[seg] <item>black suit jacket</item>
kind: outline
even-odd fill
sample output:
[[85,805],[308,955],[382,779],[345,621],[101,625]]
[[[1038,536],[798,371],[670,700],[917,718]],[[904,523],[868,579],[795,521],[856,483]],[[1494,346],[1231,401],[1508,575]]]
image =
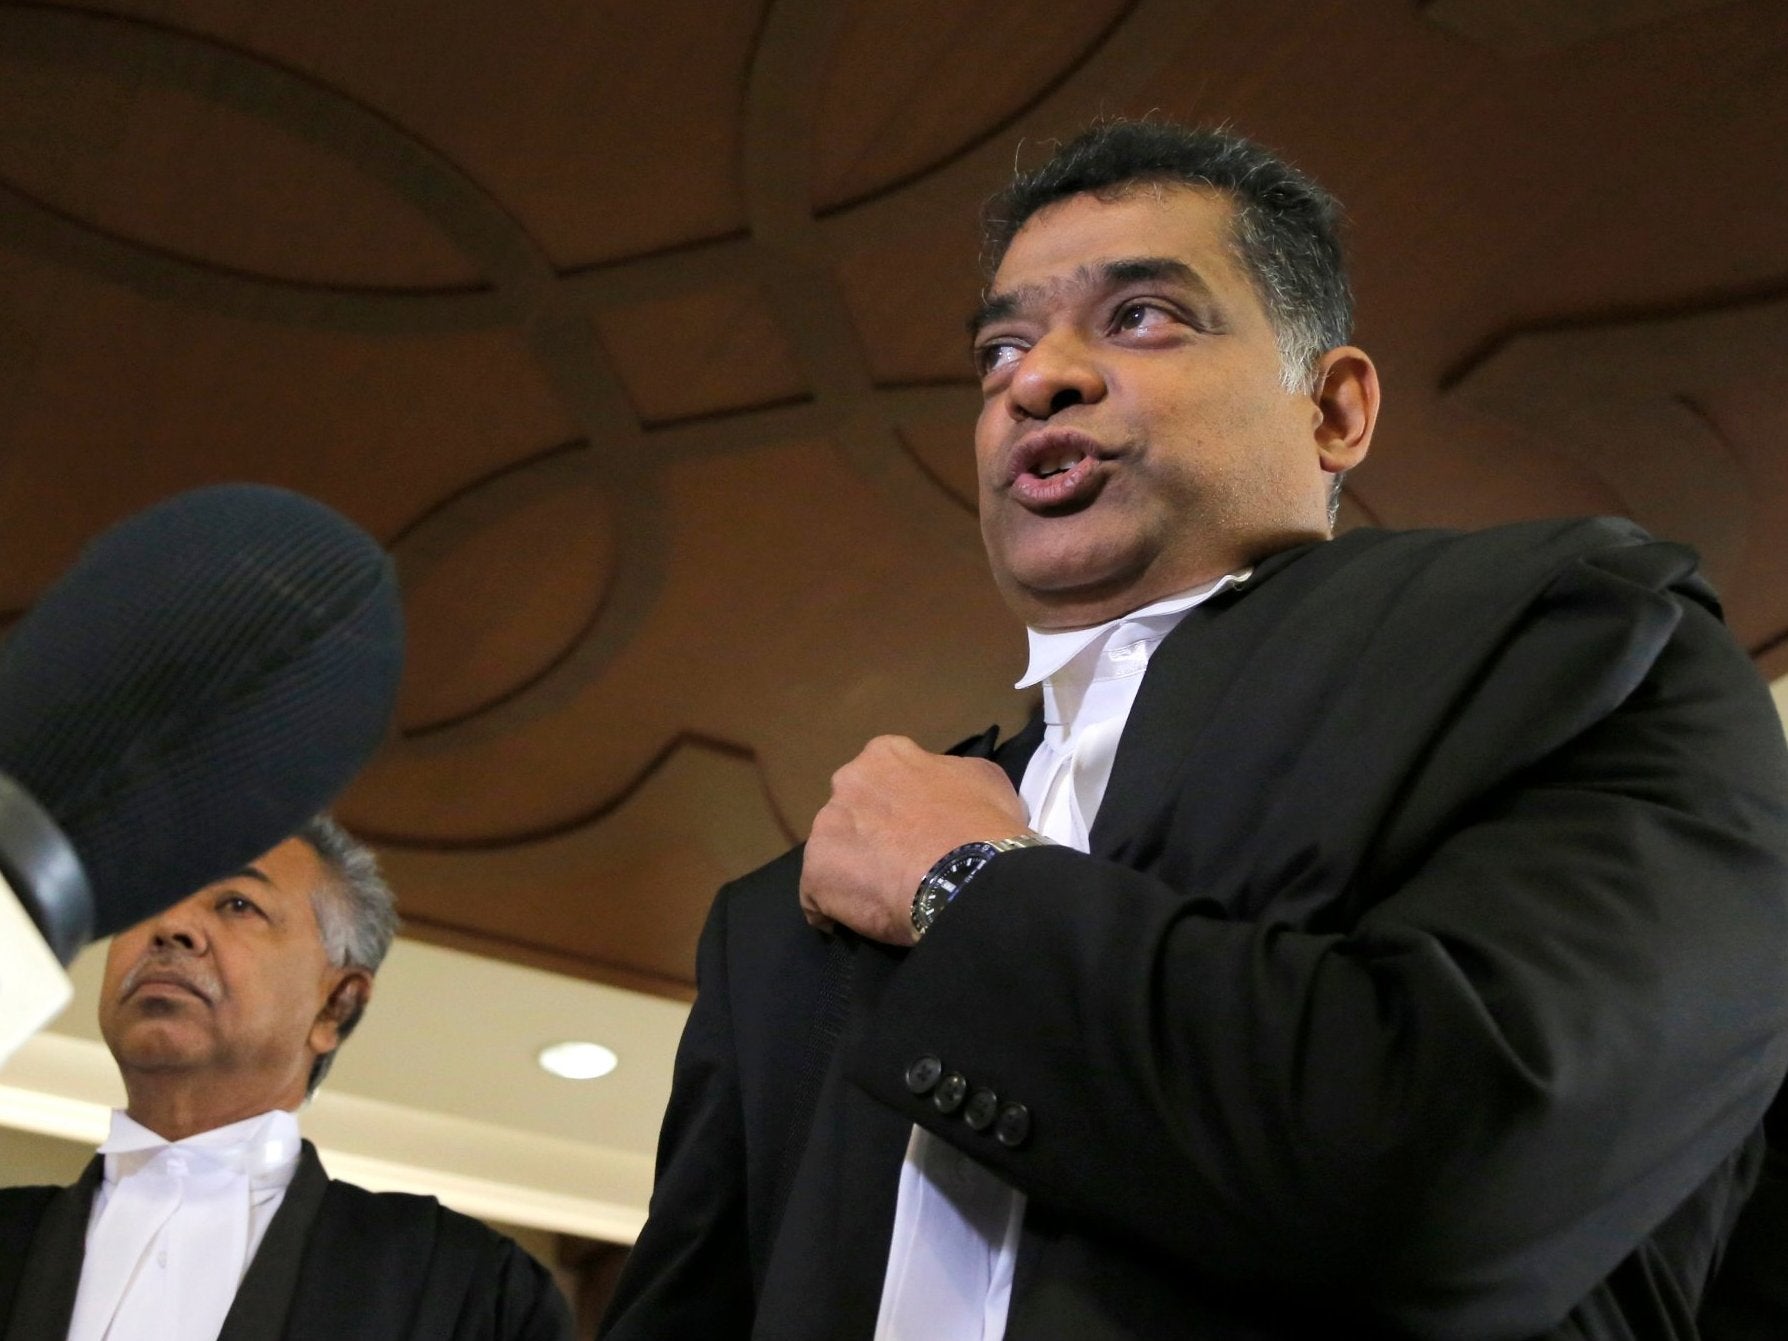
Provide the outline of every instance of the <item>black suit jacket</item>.
[[[297,1171],[241,1285],[217,1341],[571,1341],[575,1334],[566,1304],[548,1274],[511,1240],[427,1197],[374,1193],[327,1178],[313,1147],[305,1141]],[[78,1183],[68,1188],[29,1187],[0,1190],[0,1334],[7,1341],[53,1341],[66,1335],[78,1288],[92,1199],[100,1183],[104,1162],[96,1157]]]
[[[1724,631],[1687,550],[1651,543],[1624,522],[1529,524],[1476,535],[1364,532],[1268,559],[1244,586],[1194,609],[1155,654],[1126,727],[1087,855],[1053,847],[995,858],[911,953],[807,929],[795,903],[798,851],[722,891],[700,945],[700,993],[681,1046],[651,1212],[606,1324],[611,1337],[865,1338],[873,1331],[906,1135],[915,1122],[987,1165],[1030,1198],[1007,1332],[1010,1338],[1408,1336],[1451,1338],[1694,1336],[1696,1305],[1763,1153],[1758,1123],[1788,1064],[1788,762],[1768,694]],[[977,1131],[908,1074],[929,1056],[1018,1115]],[[1027,745],[1000,756],[1016,773]]]

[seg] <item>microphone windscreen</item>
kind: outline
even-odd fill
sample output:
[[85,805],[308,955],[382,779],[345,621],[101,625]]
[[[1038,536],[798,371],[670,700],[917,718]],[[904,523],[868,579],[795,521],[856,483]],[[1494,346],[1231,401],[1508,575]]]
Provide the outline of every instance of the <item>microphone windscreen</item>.
[[251,862],[335,798],[380,744],[392,716],[402,662],[402,615],[393,564],[371,537],[321,503],[266,485],[224,485],[182,493],[120,523],[89,544],[71,570],[41,598],[0,648],[0,771],[24,787],[53,818],[80,857],[93,893],[95,935],[107,935],[140,921]]

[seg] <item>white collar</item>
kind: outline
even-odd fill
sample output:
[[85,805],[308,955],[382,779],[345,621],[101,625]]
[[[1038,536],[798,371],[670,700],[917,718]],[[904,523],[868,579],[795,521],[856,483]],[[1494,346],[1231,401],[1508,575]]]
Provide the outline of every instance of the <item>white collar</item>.
[[1032,687],[1052,677],[1095,641],[1127,622],[1159,625],[1155,638],[1164,637],[1184,613],[1221,592],[1244,582],[1252,575],[1252,568],[1245,568],[1197,588],[1165,598],[1096,626],[1062,631],[1027,628],[1030,658],[1025,674],[1014,687],[1020,689]]
[[296,1166],[302,1142],[295,1113],[285,1110],[276,1110],[170,1142],[131,1118],[122,1110],[113,1110],[110,1134],[97,1150],[106,1157],[106,1177],[109,1182],[135,1173],[166,1149],[180,1151],[204,1165],[234,1169],[252,1178]]

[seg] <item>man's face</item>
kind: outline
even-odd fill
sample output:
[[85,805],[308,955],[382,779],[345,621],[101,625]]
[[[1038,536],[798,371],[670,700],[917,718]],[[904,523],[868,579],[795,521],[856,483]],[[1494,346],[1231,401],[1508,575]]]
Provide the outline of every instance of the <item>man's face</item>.
[[222,1107],[242,1106],[251,1112],[298,1105],[313,1059],[339,1042],[330,999],[352,971],[330,966],[313,907],[313,891],[325,896],[326,873],[315,851],[301,839],[288,839],[233,877],[212,884],[166,911],[115,936],[108,950],[99,1015],[102,1032],[128,1083],[136,1076],[180,1077],[205,1085],[208,1099]]
[[1175,186],[1144,186],[1110,202],[1080,194],[1044,208],[1023,226],[999,265],[976,329],[975,350],[985,398],[976,433],[981,525],[994,576],[1012,607],[1033,626],[1070,627],[1094,623],[1222,575],[1277,549],[1327,534],[1328,474],[1319,447],[1327,431],[1320,397],[1285,390],[1277,345],[1264,306],[1231,247],[1232,205],[1218,192]]

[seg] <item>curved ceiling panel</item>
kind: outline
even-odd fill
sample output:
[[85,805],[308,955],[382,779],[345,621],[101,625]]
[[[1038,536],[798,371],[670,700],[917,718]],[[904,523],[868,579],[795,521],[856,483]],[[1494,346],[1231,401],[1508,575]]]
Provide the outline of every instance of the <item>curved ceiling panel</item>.
[[396,541],[406,614],[406,662],[398,709],[399,729],[414,733],[474,716],[527,689],[571,651],[594,624],[607,590],[613,544],[609,502],[591,471],[577,470],[509,472],[471,487]]
[[880,385],[933,382],[961,382],[973,398],[973,371],[965,323],[979,300],[982,283],[976,256],[977,240],[973,222],[965,210],[960,217],[942,217],[930,232],[887,240],[864,238],[861,249],[840,256],[834,266],[840,292],[860,333],[871,377]]
[[[381,288],[473,288],[482,281],[476,266],[414,205],[337,153],[305,137],[310,111],[294,108],[280,96],[291,77],[235,49],[179,37],[154,27],[79,15],[0,10],[0,180],[50,209],[145,250],[171,252],[222,269],[286,282]],[[245,91],[247,96],[219,100],[218,89]],[[320,102],[335,100],[325,90],[315,89]]]
[[[740,858],[757,865],[786,848],[789,838],[766,801],[761,777],[748,752],[718,742],[684,737],[665,747],[606,808],[566,832],[493,850],[432,850],[397,837],[380,837],[382,856],[411,933],[456,944],[473,943],[543,966],[649,989],[680,991],[693,981],[694,943],[716,887],[735,873]],[[353,824],[359,811],[349,804],[342,813]]]
[[600,0],[573,5],[531,0],[497,6],[442,6],[432,0],[308,0],[302,4],[268,4],[253,0],[122,0],[109,8],[192,29],[273,57],[379,110],[483,183],[561,267],[649,252],[738,230],[742,222],[737,172],[738,112],[746,70],[766,0],[705,0],[696,18],[683,6]]
[[1788,298],[1723,304],[1682,316],[1595,323],[1515,334],[1458,375],[1449,392],[1481,409],[1518,418],[1534,434],[1598,472],[1625,505],[1622,510],[1658,533],[1696,544],[1716,581],[1727,580],[1739,571],[1758,499],[1753,484],[1727,439],[1696,403],[1705,389],[1769,378],[1781,369],[1780,351],[1788,348]]
[[11,254],[0,276],[0,444],[0,533],[8,536],[7,562],[0,565],[0,605],[26,602],[72,559],[78,543],[118,517],[180,488],[234,477],[283,484],[331,501],[379,536],[391,536],[452,492],[574,432],[521,340],[511,331],[440,333],[400,340],[257,323],[165,303]]
[[1488,46],[1515,55],[1533,55],[1718,8],[1733,0],[1600,0],[1593,4],[1559,4],[1552,0],[1424,0],[1423,13],[1434,22]]
[[654,424],[802,399],[808,388],[786,340],[757,285],[737,283],[700,291],[663,296],[603,309],[593,317],[597,334],[642,422]]
[[1775,368],[1696,392],[1694,407],[1734,455],[1746,483],[1748,511],[1756,521],[1740,565],[1727,575],[1722,591],[1726,617],[1741,643],[1758,655],[1760,668],[1771,680],[1788,672],[1788,607],[1781,598],[1788,589],[1788,547],[1778,542],[1780,527],[1767,521],[1788,505],[1788,453],[1781,449],[1788,440],[1788,364],[1787,360]]
[[978,512],[978,489],[974,450],[973,399],[964,398],[972,413],[956,419],[930,419],[903,424],[897,432],[902,445],[921,465],[923,469],[972,516]]
[[887,5],[855,0],[827,57],[816,125],[812,199],[817,212],[833,211],[918,175],[993,132],[1068,77],[1134,5],[1134,0],[1091,0],[1061,8],[1043,20],[1030,0],[996,0],[970,7],[942,0]]

